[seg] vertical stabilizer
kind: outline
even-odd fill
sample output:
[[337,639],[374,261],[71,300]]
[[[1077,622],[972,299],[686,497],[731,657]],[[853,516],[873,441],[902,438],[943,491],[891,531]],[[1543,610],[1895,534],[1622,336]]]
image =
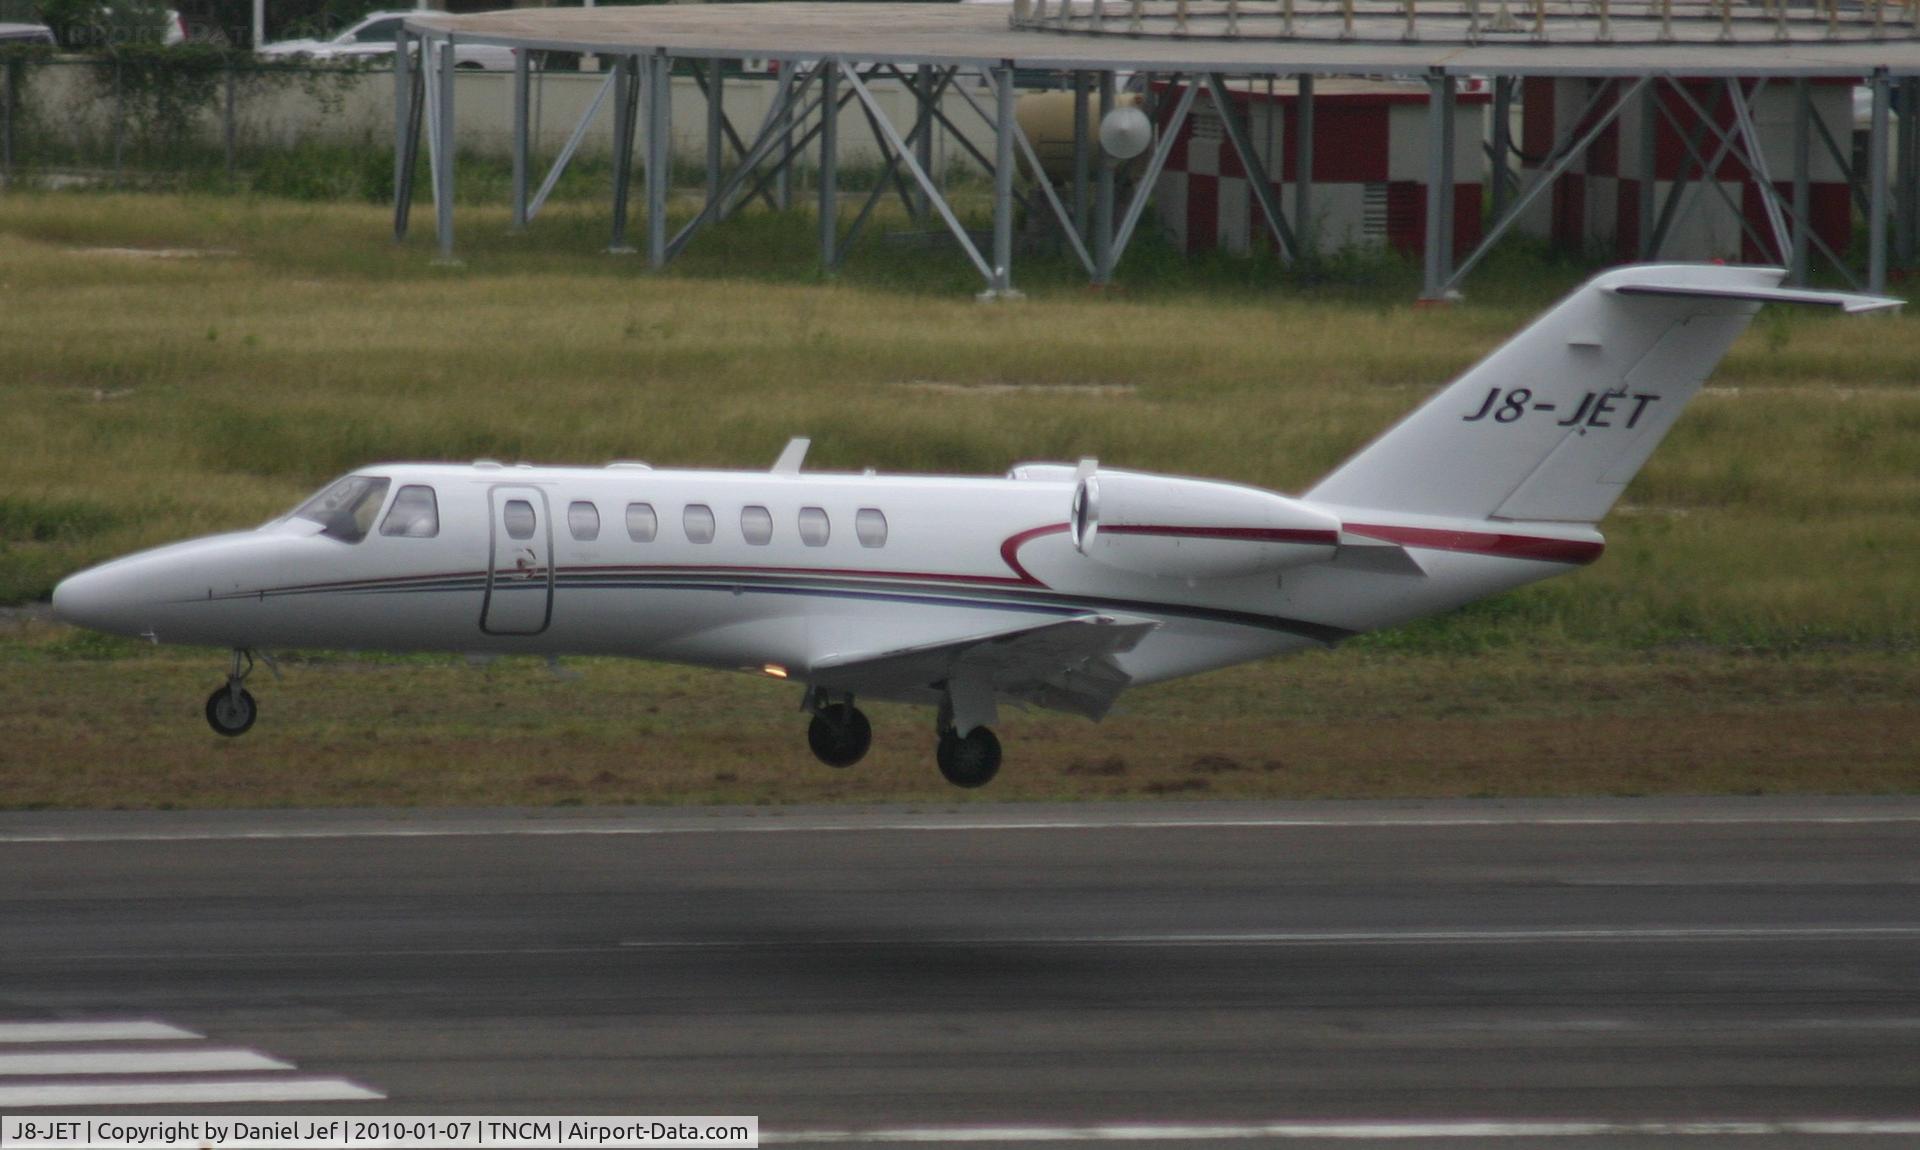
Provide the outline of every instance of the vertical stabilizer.
[[1338,469],[1305,496],[1312,502],[1451,517],[1593,523],[1604,517],[1763,302],[1808,303],[1859,311],[1899,305],[1897,300],[1780,288],[1781,269],[1701,265],[1651,265],[1618,269],[1588,282]]

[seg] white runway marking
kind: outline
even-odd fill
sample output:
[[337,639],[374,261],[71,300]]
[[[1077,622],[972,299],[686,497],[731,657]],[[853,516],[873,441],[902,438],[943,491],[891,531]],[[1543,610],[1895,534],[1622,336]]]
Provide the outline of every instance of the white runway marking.
[[1485,815],[1279,816],[1274,817],[993,819],[951,821],[932,815],[923,821],[765,818],[716,819],[712,824],[669,822],[592,822],[564,825],[355,825],[261,829],[207,829],[176,831],[109,830],[78,832],[0,831],[0,845],[262,841],[522,837],[644,837],[713,834],[968,833],[1094,830],[1429,829],[1492,827],[1731,826],[1855,826],[1920,824],[1920,812],[1852,815],[1773,814],[1594,816],[1489,812]]
[[71,1022],[0,1022],[0,1044],[114,1041],[156,1041],[201,1039],[201,1034],[162,1022],[141,1020]]
[[[1920,939],[1920,926],[1842,926],[1822,927],[1630,928],[1561,928],[1470,930],[1317,931],[1059,936],[979,936],[939,939],[939,945],[978,947],[1270,947],[1552,944],[1570,942],[1607,943],[1659,942],[1852,941]],[[623,940],[621,947],[636,950],[732,950],[849,947],[884,947],[898,940],[863,937],[800,940]]]
[[[47,1107],[246,1103],[380,1100],[384,1094],[341,1078],[293,1075],[296,1064],[249,1049],[205,1045],[201,1034],[157,1021],[103,1020],[75,1022],[0,1022],[0,1041],[8,1044],[0,1053],[0,1111]],[[158,1044],[135,1048],[105,1045],[148,1040]]]
[[1920,1135],[1920,1118],[1889,1120],[1662,1121],[1642,1122],[1573,1121],[1283,1122],[1244,1124],[1122,1124],[1079,1126],[926,1127],[859,1130],[760,1131],[761,1145],[873,1143],[978,1143],[1299,1140],[1468,1140],[1618,1137],[1677,1137],[1784,1136],[1819,1137]]
[[[1588,943],[1870,942],[1920,940],[1920,925],[1817,927],[1639,928],[1565,928],[1490,930],[1319,931],[1219,933],[1210,932],[1110,935],[1013,935],[937,937],[917,941],[929,945],[984,948],[1106,947],[1167,948],[1501,945]],[[50,962],[140,963],[187,959],[228,960],[366,958],[446,958],[608,954],[626,951],[763,951],[897,947],[901,938],[850,935],[843,937],[756,939],[628,939],[604,944],[323,949],[310,948],[209,951],[74,952],[44,956]]]
[[269,1071],[293,1070],[295,1065],[248,1050],[235,1048],[207,1048],[197,1047],[160,1051],[79,1051],[63,1050],[40,1053],[0,1053],[0,1077],[114,1074],[162,1074]]
[[16,1085],[0,1085],[0,1108],[37,1108],[82,1106],[347,1101],[383,1100],[384,1095],[341,1078],[284,1078],[226,1081],[186,1081],[170,1080],[138,1082]]

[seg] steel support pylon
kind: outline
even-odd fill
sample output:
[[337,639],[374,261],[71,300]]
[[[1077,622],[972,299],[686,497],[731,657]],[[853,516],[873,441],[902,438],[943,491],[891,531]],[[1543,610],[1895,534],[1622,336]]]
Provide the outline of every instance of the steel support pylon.
[[514,62],[512,96],[512,147],[511,230],[517,233],[525,231],[528,224],[530,65],[529,51],[523,48],[514,50]]
[[1452,76],[1436,71],[1428,76],[1428,163],[1425,219],[1423,300],[1432,302],[1448,298],[1452,251],[1451,191],[1453,176],[1452,137],[1452,97],[1455,83]]
[[[1092,279],[1095,286],[1103,286],[1111,282],[1114,261],[1113,244],[1114,215],[1116,195],[1116,167],[1114,159],[1102,148],[1098,148],[1094,212],[1093,243],[1095,271]],[[1099,73],[1098,108],[1099,121],[1102,125],[1117,103],[1117,84],[1114,72],[1107,70]]]
[[[939,70],[932,65],[922,63],[917,70],[917,92],[920,98],[916,101],[915,158],[921,169],[931,175],[933,170],[933,143],[934,123],[929,105],[936,96],[936,75]],[[916,186],[915,199],[915,218],[924,221],[930,206],[926,191]]]
[[1887,251],[1889,203],[1888,177],[1891,79],[1883,67],[1875,71],[1871,80],[1872,106],[1868,146],[1868,263],[1866,289],[1869,294],[1883,294],[1886,288],[1888,266]]
[[1807,283],[1810,194],[1811,131],[1809,122],[1811,115],[1811,100],[1810,85],[1805,78],[1797,78],[1793,84],[1793,169],[1792,174],[1793,220],[1789,266],[1789,283],[1803,286]]
[[[1296,252],[1299,258],[1310,263],[1317,255],[1313,211],[1316,97],[1314,76],[1304,74],[1296,77],[1296,110],[1293,146],[1295,166],[1293,227],[1297,243]],[[1269,106],[1269,117],[1281,115],[1278,106]]]
[[634,250],[626,240],[639,89],[636,73],[640,58],[630,55],[621,55],[614,58],[612,81],[615,99],[612,156],[612,223],[608,254],[631,255]]
[[[1015,112],[1014,70],[1012,61],[1003,61],[992,73],[995,90],[995,158],[993,204],[993,271],[986,297],[1005,298],[1013,294],[1011,281]],[[1045,180],[1044,173],[1036,172],[1036,178]]]
[[714,59],[707,63],[708,74],[705,87],[706,109],[706,156],[705,189],[709,200],[717,195],[721,183],[726,129],[724,106],[724,60]]
[[434,126],[437,145],[435,201],[439,263],[456,263],[454,234],[455,94],[454,39],[449,36],[441,41],[436,56],[436,113]]
[[657,270],[665,267],[668,259],[668,201],[672,176],[671,163],[671,89],[672,57],[658,53],[647,61],[647,107],[646,170],[648,205],[648,244],[649,266]]
[[818,219],[821,269],[830,274],[837,262],[838,218],[838,88],[839,62],[829,58],[820,63],[819,74],[822,91],[820,139],[820,159],[818,177]]

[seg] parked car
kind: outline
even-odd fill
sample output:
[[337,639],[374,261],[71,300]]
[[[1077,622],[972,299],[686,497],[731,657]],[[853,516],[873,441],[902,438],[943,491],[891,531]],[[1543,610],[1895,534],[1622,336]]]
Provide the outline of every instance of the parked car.
[[24,23],[0,23],[0,45],[37,44],[54,45],[56,40],[52,29],[45,25]]
[[[413,15],[441,14],[428,9],[419,9],[412,12],[388,11],[371,13],[330,40],[296,39],[265,44],[258,49],[258,54],[265,58],[285,60],[340,61],[378,59],[394,52],[396,34],[405,19]],[[455,42],[454,67],[468,69],[509,70],[513,69],[513,50],[505,47]]]

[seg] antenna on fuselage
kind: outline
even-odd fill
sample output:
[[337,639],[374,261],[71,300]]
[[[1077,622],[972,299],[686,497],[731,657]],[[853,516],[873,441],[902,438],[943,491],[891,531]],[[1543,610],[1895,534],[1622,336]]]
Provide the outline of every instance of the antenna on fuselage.
[[789,441],[772,466],[771,473],[779,475],[798,475],[810,447],[810,438],[796,437]]

